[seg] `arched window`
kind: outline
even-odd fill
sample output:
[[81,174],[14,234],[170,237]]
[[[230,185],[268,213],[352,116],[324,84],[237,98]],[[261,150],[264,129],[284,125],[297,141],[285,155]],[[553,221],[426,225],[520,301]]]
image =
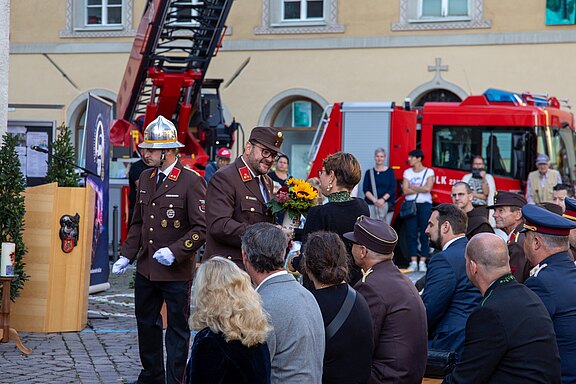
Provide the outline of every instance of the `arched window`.
[[298,178],[306,178],[308,174],[308,153],[320,121],[322,117],[324,107],[327,103],[322,97],[311,91],[302,89],[293,89],[284,92],[278,95],[270,101],[264,110],[260,122],[261,125],[269,125],[280,129],[284,135],[284,141],[282,147],[283,152],[290,158],[289,174]]
[[421,107],[427,102],[459,102],[463,100],[455,93],[449,90],[445,89],[432,89],[422,94],[415,99],[413,105],[416,107]]

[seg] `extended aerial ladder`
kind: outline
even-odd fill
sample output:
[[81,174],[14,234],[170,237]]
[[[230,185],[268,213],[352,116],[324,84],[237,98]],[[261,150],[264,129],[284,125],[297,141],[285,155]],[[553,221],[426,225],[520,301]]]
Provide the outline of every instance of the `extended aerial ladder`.
[[[140,133],[134,121],[143,117],[144,127],[160,115],[172,120],[178,128],[178,138],[185,146],[180,152],[191,157],[192,166],[205,164],[214,150],[207,142],[218,137],[218,146],[231,145],[235,128],[235,122],[229,128],[224,125],[222,110],[220,103],[214,111],[202,111],[202,104],[209,106],[211,103],[201,103],[201,90],[208,67],[212,58],[218,52],[225,29],[225,22],[232,5],[233,0],[199,0],[195,1],[167,0],[149,0],[137,32],[128,63],[126,68],[117,100],[117,120],[112,128],[110,137],[113,145],[135,147]],[[194,135],[189,128],[191,120],[196,130]],[[214,87],[214,81],[209,81],[208,89]],[[212,120],[212,126],[208,125],[207,120]],[[218,114],[215,123],[213,114]],[[219,132],[215,133],[217,125]]]

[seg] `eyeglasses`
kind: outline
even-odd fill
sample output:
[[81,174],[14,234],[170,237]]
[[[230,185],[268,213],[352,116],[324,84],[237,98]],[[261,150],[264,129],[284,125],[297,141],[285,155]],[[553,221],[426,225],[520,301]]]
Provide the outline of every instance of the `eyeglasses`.
[[273,158],[275,161],[278,157],[278,153],[271,151],[268,149],[264,147],[258,145],[254,142],[250,142],[252,145],[259,148],[261,152],[262,157],[265,158]]
[[324,169],[322,169],[318,171],[318,177],[322,177],[321,176],[324,172],[328,172]]

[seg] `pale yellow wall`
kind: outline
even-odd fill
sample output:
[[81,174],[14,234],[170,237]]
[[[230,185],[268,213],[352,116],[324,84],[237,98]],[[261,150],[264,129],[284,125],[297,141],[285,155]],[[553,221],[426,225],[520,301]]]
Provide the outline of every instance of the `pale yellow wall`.
[[[250,63],[232,85],[222,91],[224,101],[233,114],[247,127],[256,125],[265,106],[272,98],[283,91],[293,88],[304,88],[316,92],[331,103],[342,101],[395,101],[401,103],[412,90],[433,79],[434,73],[428,72],[427,67],[434,64],[435,57],[442,57],[442,64],[449,66],[449,71],[442,73],[443,78],[467,91],[477,94],[490,87],[494,87],[514,91],[544,92],[576,102],[576,76],[572,75],[576,52],[573,45],[566,44],[543,45],[495,46],[377,49],[347,50],[248,52],[222,52],[212,63],[208,76],[227,79],[247,56],[251,57]],[[561,51],[563,59],[550,64],[550,57],[558,56]]]
[[65,29],[65,0],[27,0],[25,1],[10,1],[10,43],[17,43],[36,42],[59,41],[59,32]]
[[[324,50],[222,51],[212,62],[208,76],[228,80],[246,58],[251,57],[250,63],[230,87],[222,90],[225,106],[246,126],[254,126],[261,116],[264,106],[274,97],[287,89],[302,88],[315,92],[330,102],[392,100],[400,102],[413,90],[434,77],[426,68],[434,63],[434,57],[441,57],[443,65],[449,65],[450,71],[442,74],[445,79],[468,91],[479,93],[490,86],[519,91],[547,92],[576,101],[576,77],[572,75],[576,52],[574,44],[541,44],[537,45],[509,45],[441,47],[389,48]],[[234,3],[228,22],[233,31],[224,41],[271,39],[318,39],[322,37],[333,39],[360,36],[392,37],[410,35],[424,38],[445,34],[489,34],[502,32],[574,30],[575,26],[544,26],[545,4],[544,0],[485,0],[484,17],[493,23],[492,29],[440,31],[391,32],[391,25],[399,19],[399,0],[339,0],[339,23],[346,27],[345,34],[254,35],[254,28],[261,25],[262,7],[260,0],[239,0]],[[126,52],[102,54],[53,54],[49,55],[77,85],[77,90],[40,54],[12,54],[10,58],[9,103],[69,104],[80,95],[94,88],[117,92],[128,56]],[[111,42],[132,41],[128,38],[63,39],[57,36],[65,27],[65,0],[28,0],[11,2],[11,40],[12,44],[45,43]],[[134,0],[134,25],[138,25],[145,0]],[[24,112],[18,111],[9,115],[11,119]],[[29,111],[31,117],[45,112]]]

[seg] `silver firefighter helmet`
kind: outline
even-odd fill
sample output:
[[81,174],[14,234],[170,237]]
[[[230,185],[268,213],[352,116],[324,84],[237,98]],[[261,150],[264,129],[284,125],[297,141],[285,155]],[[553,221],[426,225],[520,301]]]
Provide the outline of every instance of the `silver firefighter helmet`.
[[144,132],[144,141],[138,145],[139,148],[150,149],[161,149],[180,148],[185,146],[178,141],[177,129],[171,121],[162,116],[159,116],[147,126]]

